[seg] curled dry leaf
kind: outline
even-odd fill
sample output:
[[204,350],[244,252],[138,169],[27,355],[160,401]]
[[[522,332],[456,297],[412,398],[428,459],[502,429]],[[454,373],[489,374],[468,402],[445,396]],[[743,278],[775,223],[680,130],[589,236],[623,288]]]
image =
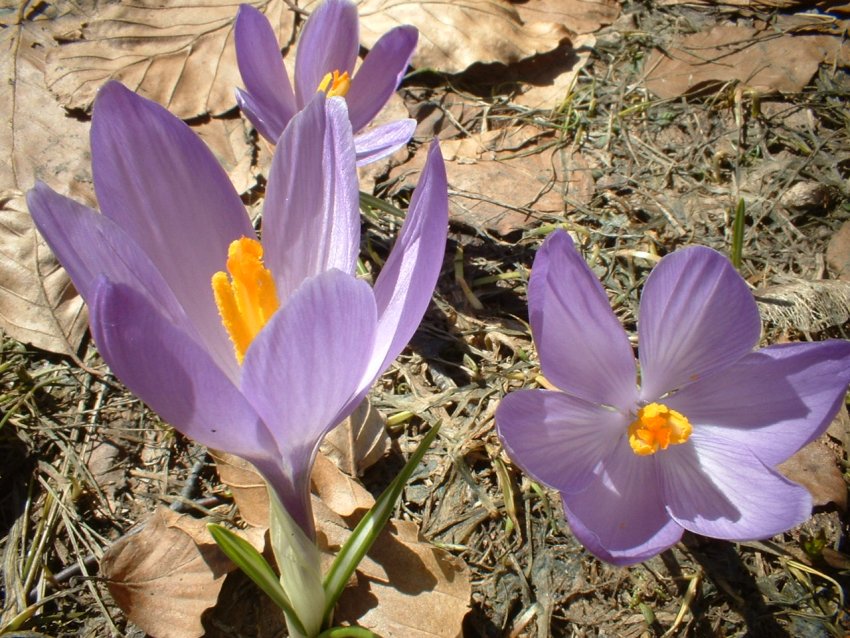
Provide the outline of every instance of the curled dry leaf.
[[[574,166],[567,149],[556,144],[532,153],[521,153],[525,144],[540,138],[540,133],[532,127],[511,127],[476,134],[460,140],[450,140],[442,143],[441,148],[444,157],[449,164],[450,214],[452,220],[478,229],[482,228],[504,234],[538,223],[541,214],[560,215],[566,210],[566,199],[576,199],[578,194],[592,188],[592,177],[589,170]],[[391,170],[391,178],[400,179],[404,187],[412,187],[424,162],[426,147],[422,146],[411,161]]]
[[420,539],[418,526],[410,521],[391,520],[376,541],[368,555],[369,560],[362,562],[355,573],[354,581],[344,591],[337,606],[334,619],[336,623],[348,622],[366,628],[382,636],[403,636],[413,638],[453,637],[462,635],[462,621],[468,611],[471,592],[468,569],[464,561]]
[[354,412],[326,436],[320,447],[323,454],[332,461],[342,470],[352,476],[360,476],[364,470],[371,466],[388,452],[390,445],[390,439],[386,429],[386,420],[380,412],[372,407],[369,399],[364,399]]
[[563,24],[574,34],[586,34],[595,32],[602,26],[608,25],[614,22],[620,14],[619,0],[520,0],[513,3],[522,21],[526,23],[540,21],[553,21]]
[[44,84],[43,77],[45,52],[55,45],[51,33],[64,28],[65,18],[55,14],[56,8],[49,5],[44,12],[33,10],[34,16],[17,12],[5,13],[0,34],[0,66],[7,81],[0,84],[0,107],[4,121],[0,133],[0,148],[5,149],[0,159],[0,255],[0,328],[15,339],[57,353],[72,354],[77,350],[87,328],[87,314],[69,279],[36,231],[27,210],[23,194],[40,178],[59,192],[91,204],[94,200],[88,157],[88,125],[69,116],[54,100]]
[[238,193],[244,194],[257,184],[257,171],[254,165],[254,146],[244,119],[238,116],[221,118],[209,118],[201,122],[194,123],[192,128],[212,151],[228,175]]
[[379,37],[388,30],[401,24],[412,24],[420,30],[419,43],[411,65],[417,68],[429,68],[448,73],[459,73],[476,63],[498,63],[507,64],[555,49],[562,42],[569,39],[570,34],[567,28],[548,19],[541,22],[524,23],[514,6],[505,0],[458,0],[451,2],[436,0],[361,0],[358,5],[361,22],[361,43],[368,48],[372,47]]
[[226,452],[215,450],[208,450],[215,461],[220,480],[229,487],[242,518],[247,524],[256,527],[264,528],[268,527],[269,499],[265,481],[250,463],[239,457]]
[[814,506],[822,506],[833,503],[842,511],[847,511],[847,488],[841,471],[838,466],[836,455],[827,444],[828,437],[824,435],[807,445],[777,468],[785,476],[791,480],[801,484],[810,492]]
[[[793,35],[789,33],[777,33],[773,27],[766,29],[720,24],[709,31],[686,35],[661,51],[655,50],[646,61],[647,74],[645,83],[648,89],[661,98],[671,98],[708,89],[730,82],[739,82],[745,87],[768,93],[776,91],[786,93],[799,92],[806,86],[822,62],[846,64],[848,60],[842,39],[832,35]],[[793,25],[795,30],[801,29],[801,25]]]
[[819,332],[828,328],[842,325],[850,319],[850,282],[839,280],[799,280],[792,283],[772,286],[756,290],[756,297],[761,318],[768,325],[783,331],[800,332]]
[[164,507],[159,507],[137,532],[128,534],[116,541],[104,554],[100,566],[111,595],[130,620],[149,634],[162,638],[192,638],[205,634],[200,620],[202,612],[216,602],[224,577],[235,568],[219,549],[208,532],[204,521],[176,513]]
[[[84,27],[79,40],[64,44],[50,53],[46,83],[66,108],[89,109],[100,85],[111,79],[119,80],[132,90],[158,102],[180,117],[190,118],[206,114],[219,115],[235,107],[234,87],[241,84],[235,57],[233,26],[239,4],[238,0],[212,0],[201,3],[184,0],[144,0],[140,2],[107,5],[98,18]],[[283,0],[271,0],[261,7],[276,28],[281,42],[288,42],[292,35],[293,15]]]

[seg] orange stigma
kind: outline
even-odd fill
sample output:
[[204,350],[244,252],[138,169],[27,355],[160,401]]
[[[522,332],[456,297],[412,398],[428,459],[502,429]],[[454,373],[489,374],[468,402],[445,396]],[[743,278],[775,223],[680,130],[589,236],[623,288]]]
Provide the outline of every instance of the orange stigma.
[[660,403],[651,403],[638,410],[637,419],[631,423],[628,429],[629,442],[635,454],[642,456],[654,454],[660,449],[667,449],[668,445],[684,443],[691,436],[692,428],[687,418],[680,413],[675,411]]
[[224,326],[234,346],[236,358],[241,365],[249,345],[280,306],[271,272],[262,264],[263,248],[261,242],[243,236],[229,245],[226,267],[229,274],[220,271],[214,274],[211,282],[216,304]]
[[344,97],[347,93],[351,85],[351,81],[348,71],[341,73],[337,70],[331,73],[327,73],[318,85],[317,91],[322,91],[326,93],[328,97]]

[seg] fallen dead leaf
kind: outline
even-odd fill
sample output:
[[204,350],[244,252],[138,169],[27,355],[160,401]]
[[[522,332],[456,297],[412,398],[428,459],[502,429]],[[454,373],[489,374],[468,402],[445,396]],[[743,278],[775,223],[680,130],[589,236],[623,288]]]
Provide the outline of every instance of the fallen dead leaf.
[[[409,521],[391,520],[370,550],[367,561],[362,562],[355,573],[354,581],[344,591],[335,610],[334,623],[349,623],[364,627],[382,636],[403,636],[413,638],[453,637],[462,635],[462,621],[469,609],[471,590],[468,568],[462,560],[422,540],[417,525]],[[329,550],[335,554],[339,547],[331,546]]]
[[[66,43],[51,52],[47,72],[47,84],[64,106],[73,109],[89,109],[99,87],[109,79],[119,80],[132,90],[163,105],[176,115],[185,119],[207,114],[220,115],[236,107],[234,88],[241,85],[233,40],[233,23],[240,3],[235,0],[212,0],[201,3],[190,0],[143,0],[134,3],[126,2],[105,6],[98,19],[84,26],[77,40]],[[292,38],[293,14],[283,0],[270,0],[261,7],[273,24],[283,44]]]
[[378,461],[389,451],[390,439],[386,429],[386,420],[380,412],[372,407],[368,399],[364,399],[353,413],[327,435],[321,445],[321,452],[342,470],[352,476],[360,476],[363,471]]
[[208,532],[204,521],[176,513],[164,507],[159,507],[137,532],[128,534],[118,540],[104,553],[100,567],[111,595],[130,620],[146,632],[159,638],[190,638],[203,635],[204,631],[201,623],[201,612],[215,604],[224,576],[235,567],[218,548]]
[[847,488],[842,473],[838,467],[835,453],[828,447],[826,434],[805,446],[789,459],[778,466],[778,470],[789,479],[803,485],[811,493],[814,506],[822,506],[833,503],[844,513],[847,508]]
[[551,21],[561,23],[574,34],[586,34],[595,32],[601,27],[613,23],[620,14],[620,4],[618,0],[521,0],[512,2],[523,22],[528,23],[542,21]]
[[[453,221],[472,227],[506,234],[537,222],[541,214],[560,215],[566,210],[565,200],[572,187],[568,189],[565,177],[569,161],[568,150],[556,144],[539,152],[525,154],[515,140],[518,132],[526,134],[526,140],[539,140],[539,136],[525,127],[510,128],[476,134],[465,139],[444,141],[441,145],[442,153],[448,164],[450,199],[450,216]],[[399,179],[403,186],[412,188],[424,163],[426,147],[422,146],[411,161],[391,170],[391,178]],[[575,174],[576,179],[590,178],[590,172]]]
[[68,277],[34,227],[22,193],[18,192],[0,194],[0,298],[0,326],[9,336],[42,349],[63,354],[74,355],[87,329],[87,310]]
[[518,64],[513,71],[522,77],[525,88],[513,101],[521,105],[534,109],[555,109],[566,100],[581,69],[586,65],[597,39],[589,34],[575,36],[571,47],[561,47],[550,53],[541,55]]
[[[368,491],[357,481],[350,476],[341,471],[335,463],[320,453],[317,457],[311,477],[311,481],[314,494],[321,503],[344,521],[349,522],[359,520],[360,516],[374,504],[374,499]],[[351,518],[357,513],[356,519]]]
[[733,81],[741,83],[744,87],[768,93],[773,92],[792,93],[801,91],[808,83],[822,62],[848,64],[848,52],[842,38],[831,35],[783,33],[770,29],[728,25],[719,25],[709,31],[691,34],[680,38],[662,51],[655,50],[646,61],[647,76],[645,82],[647,88],[661,98],[667,99],[704,90]]
[[255,148],[244,119],[238,116],[224,118],[210,118],[198,123],[194,123],[192,128],[212,151],[228,175],[238,193],[244,194],[257,184],[257,171],[254,165],[254,154]]
[[555,49],[570,36],[568,29],[548,19],[538,22],[524,23],[514,6],[505,0],[460,0],[448,3],[437,0],[361,0],[358,5],[361,22],[361,43],[370,49],[383,33],[400,24],[412,24],[420,30],[419,43],[411,64],[416,68],[429,68],[448,73],[459,73],[476,63],[497,63],[507,64]]
[[264,528],[268,527],[269,498],[265,481],[253,466],[243,459],[229,453],[217,450],[209,450],[210,454],[215,461],[220,480],[229,487],[242,518],[247,524],[255,527]]
[[818,9],[825,11],[850,12],[850,4],[841,0],[661,0],[660,5],[678,5],[682,4],[709,5],[713,7],[719,5],[743,7],[753,9],[780,9],[793,10]]
[[[0,87],[0,110],[3,114],[4,125],[0,131],[0,145],[5,151],[0,160],[0,255],[0,326],[9,336],[42,349],[64,354],[74,354],[78,348],[87,328],[87,314],[69,279],[35,230],[27,210],[23,193],[34,185],[36,180],[42,180],[61,193],[93,205],[94,197],[88,157],[88,124],[71,117],[55,102],[44,84],[43,75],[46,51],[55,46],[51,33],[66,22],[51,4],[43,11],[32,8],[33,15],[17,12],[6,14],[0,30],[0,65],[7,80]],[[22,12],[31,5],[22,4]]]

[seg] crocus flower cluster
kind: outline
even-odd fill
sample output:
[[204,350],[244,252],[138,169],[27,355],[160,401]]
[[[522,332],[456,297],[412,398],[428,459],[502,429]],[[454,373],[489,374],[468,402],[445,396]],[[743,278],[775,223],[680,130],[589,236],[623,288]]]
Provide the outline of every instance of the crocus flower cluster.
[[406,70],[418,40],[418,31],[412,26],[399,26],[384,34],[369,52],[355,75],[354,69],[359,49],[359,26],[356,6],[349,0],[324,0],[304,24],[297,47],[293,87],[289,80],[275,33],[265,16],[253,7],[244,4],[239,9],[235,29],[237,60],[245,88],[237,91],[237,99],[242,110],[261,135],[274,145],[292,117],[309,103],[317,91],[346,99],[353,130],[358,164],[362,165],[389,154],[408,142],[417,126],[414,119],[404,119],[369,129],[365,129],[393,95]]
[[808,490],[784,478],[773,468],[823,432],[841,407],[850,378],[850,342],[838,341],[776,345],[753,351],[760,337],[760,318],[750,290],[725,257],[706,247],[688,247],[664,257],[648,277],[640,302],[638,366],[626,334],[611,309],[604,290],[563,230],[549,236],[535,258],[528,291],[531,328],[545,377],[560,390],[520,390],[507,395],[495,413],[498,432],[510,456],[533,477],[561,492],[566,516],[576,537],[596,556],[620,566],[642,561],[676,544],[685,530],[720,539],[749,540],[769,537],[803,522],[812,511]]
[[102,87],[94,105],[91,135],[94,186],[102,214],[63,197],[39,182],[27,197],[36,225],[89,305],[91,329],[101,354],[115,374],[166,421],[199,443],[245,457],[265,476],[289,514],[310,539],[315,528],[309,498],[309,475],[321,437],[360,402],[374,381],[408,342],[428,305],[441,265],[447,233],[447,180],[438,147],[434,144],[395,246],[372,288],[354,275],[360,244],[359,196],[352,131],[345,100],[319,93],[292,118],[277,145],[270,169],[262,219],[262,244],[236,191],[210,151],[185,124],[158,105],[140,97],[115,82]]

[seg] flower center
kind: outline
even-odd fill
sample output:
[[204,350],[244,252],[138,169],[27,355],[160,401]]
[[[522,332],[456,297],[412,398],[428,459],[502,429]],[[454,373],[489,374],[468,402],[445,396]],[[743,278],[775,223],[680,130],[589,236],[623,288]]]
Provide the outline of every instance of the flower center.
[[234,346],[236,357],[240,365],[250,344],[280,305],[271,272],[262,264],[263,248],[261,242],[243,236],[229,245],[226,267],[230,277],[224,272],[220,271],[214,274],[211,281],[215,301],[224,326]]
[[347,71],[340,73],[337,69],[331,73],[327,73],[323,78],[319,84],[317,91],[324,91],[328,97],[344,97],[347,93],[351,84],[351,80]]
[[671,444],[678,444],[686,442],[691,434],[692,428],[687,418],[680,413],[675,411],[660,403],[651,403],[638,410],[637,419],[631,423],[628,429],[629,442],[635,454],[642,456],[653,454],[660,449],[666,449]]

